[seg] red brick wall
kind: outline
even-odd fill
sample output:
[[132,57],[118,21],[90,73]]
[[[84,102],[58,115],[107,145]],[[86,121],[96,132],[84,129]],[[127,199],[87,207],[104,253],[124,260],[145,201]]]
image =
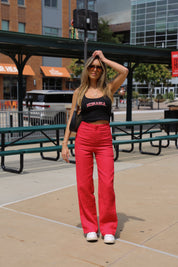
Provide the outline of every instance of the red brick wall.
[[[10,0],[9,4],[4,4],[0,3],[0,29],[1,27],[1,20],[8,20],[9,22],[9,30],[12,31],[17,31],[18,33],[18,22],[25,23],[25,29],[26,33],[39,34],[43,33],[42,32],[42,22],[41,5],[41,1],[32,0],[28,1],[25,1],[25,7],[20,7],[17,5],[17,1],[13,0],[14,1]],[[42,64],[42,57],[37,57],[33,56],[28,60],[27,64],[31,66],[35,74],[35,76],[28,76],[26,80],[27,82],[27,90],[38,89],[42,89],[42,78],[40,71],[40,67]],[[2,54],[0,54],[0,63],[9,63],[14,64],[14,62],[8,57]],[[2,99],[3,91],[3,84],[4,83],[0,82],[0,98]],[[36,86],[34,86],[34,78],[36,81]],[[2,75],[0,75],[0,81],[2,80]]]
[[[25,1],[25,7],[18,7],[17,0],[11,0],[8,4],[4,4],[0,2],[0,30],[1,28],[1,20],[9,20],[9,31],[18,31],[18,22],[25,23],[26,27],[25,28],[26,33],[38,34],[42,34],[42,20],[41,1],[33,0]],[[28,76],[26,80],[27,82],[27,90],[38,89],[42,89],[42,75],[40,71],[40,66],[42,66],[42,57],[32,56],[27,62],[32,68],[36,76]],[[62,36],[69,39],[69,27],[71,26],[69,20],[69,1],[63,0],[62,1]],[[14,62],[8,57],[0,53],[0,63],[9,63],[14,64]],[[71,59],[64,58],[62,61],[62,66],[67,67],[71,64]],[[73,19],[73,11],[76,7],[76,0],[71,0],[71,19]],[[0,98],[2,98],[3,92],[3,79],[1,74],[0,76]],[[34,86],[34,80],[36,80],[36,86]],[[64,81],[63,84],[64,86]]]

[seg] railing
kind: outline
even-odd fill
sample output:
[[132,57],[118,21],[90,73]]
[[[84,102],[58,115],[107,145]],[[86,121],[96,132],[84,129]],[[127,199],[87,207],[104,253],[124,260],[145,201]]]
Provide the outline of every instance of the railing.
[[[11,110],[9,111],[0,111],[0,127],[2,128],[11,127],[15,127],[19,126],[18,123],[19,116],[23,117],[23,126],[47,125],[60,124],[66,124],[66,123],[68,119],[69,113],[68,109],[66,112],[59,112],[57,115],[56,112],[40,111],[35,111],[29,112],[31,111],[26,111],[20,112]],[[15,134],[9,134],[6,141],[13,141],[14,135]],[[35,137],[33,138],[40,137],[36,135],[41,133],[34,133],[35,134],[30,136],[32,137],[30,138]],[[63,137],[64,132],[65,131],[61,130],[61,134]],[[53,134],[51,130],[49,134]]]

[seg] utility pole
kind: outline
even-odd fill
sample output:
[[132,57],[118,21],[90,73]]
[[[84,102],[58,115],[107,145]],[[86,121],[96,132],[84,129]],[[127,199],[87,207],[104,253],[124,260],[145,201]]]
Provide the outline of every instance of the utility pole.
[[88,11],[87,13],[88,9],[88,0],[85,0],[85,12],[86,26],[84,30],[84,61],[86,64],[87,58],[87,49],[88,35],[87,29],[88,21],[86,21],[90,18],[87,18],[87,15]]
[[82,29],[84,32],[84,61],[86,64],[87,58],[87,51],[88,35],[88,31],[96,31],[98,26],[98,13],[90,10],[88,10],[88,0],[85,0],[83,9],[75,9],[73,12],[73,24],[74,28],[78,29]]

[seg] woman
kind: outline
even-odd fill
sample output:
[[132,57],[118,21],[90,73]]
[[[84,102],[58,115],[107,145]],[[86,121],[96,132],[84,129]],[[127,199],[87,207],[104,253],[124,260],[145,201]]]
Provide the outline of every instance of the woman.
[[[128,73],[128,69],[121,65],[108,59],[103,55],[102,51],[96,50],[86,63],[82,75],[81,83],[80,87],[75,90],[72,102],[71,113],[67,125],[63,143],[62,146],[62,156],[65,161],[69,163],[69,150],[67,145],[70,134],[69,127],[73,112],[77,103],[81,110],[82,117],[82,121],[77,132],[75,143],[75,151],[76,165],[77,183],[79,206],[81,221],[84,233],[86,237],[87,241],[97,241],[98,237],[98,229],[97,214],[94,194],[93,175],[93,155],[95,155],[98,172],[98,185],[99,207],[99,219],[100,231],[106,244],[111,244],[115,242],[115,237],[114,237],[117,227],[117,217],[115,203],[115,195],[113,186],[114,174],[114,160],[112,144],[112,138],[109,124],[110,118],[113,95],[123,83]],[[109,66],[119,73],[119,74],[113,81],[106,85],[106,65]]]

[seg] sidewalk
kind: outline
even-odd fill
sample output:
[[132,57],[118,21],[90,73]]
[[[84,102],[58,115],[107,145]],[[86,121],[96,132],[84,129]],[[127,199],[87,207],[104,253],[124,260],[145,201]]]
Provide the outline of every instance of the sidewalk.
[[[116,201],[119,223],[117,231],[117,239],[115,245],[105,245],[101,238],[95,243],[88,243],[83,236],[79,216],[75,175],[75,165],[65,163],[61,160],[54,162],[41,160],[39,155],[26,155],[25,160],[25,171],[20,175],[0,171],[0,267],[49,267],[53,266],[60,267],[72,266],[77,267],[100,266],[139,267],[178,266],[178,243],[177,239],[178,227],[178,152],[172,141],[170,147],[163,149],[160,156],[141,155],[136,147],[133,153],[120,153],[119,159],[115,164],[115,183]],[[94,174],[96,199],[97,197],[97,173],[95,167]],[[9,164],[16,164],[18,160],[13,158],[9,160]],[[139,113],[138,118],[146,114]],[[155,116],[155,112],[148,115]]]

